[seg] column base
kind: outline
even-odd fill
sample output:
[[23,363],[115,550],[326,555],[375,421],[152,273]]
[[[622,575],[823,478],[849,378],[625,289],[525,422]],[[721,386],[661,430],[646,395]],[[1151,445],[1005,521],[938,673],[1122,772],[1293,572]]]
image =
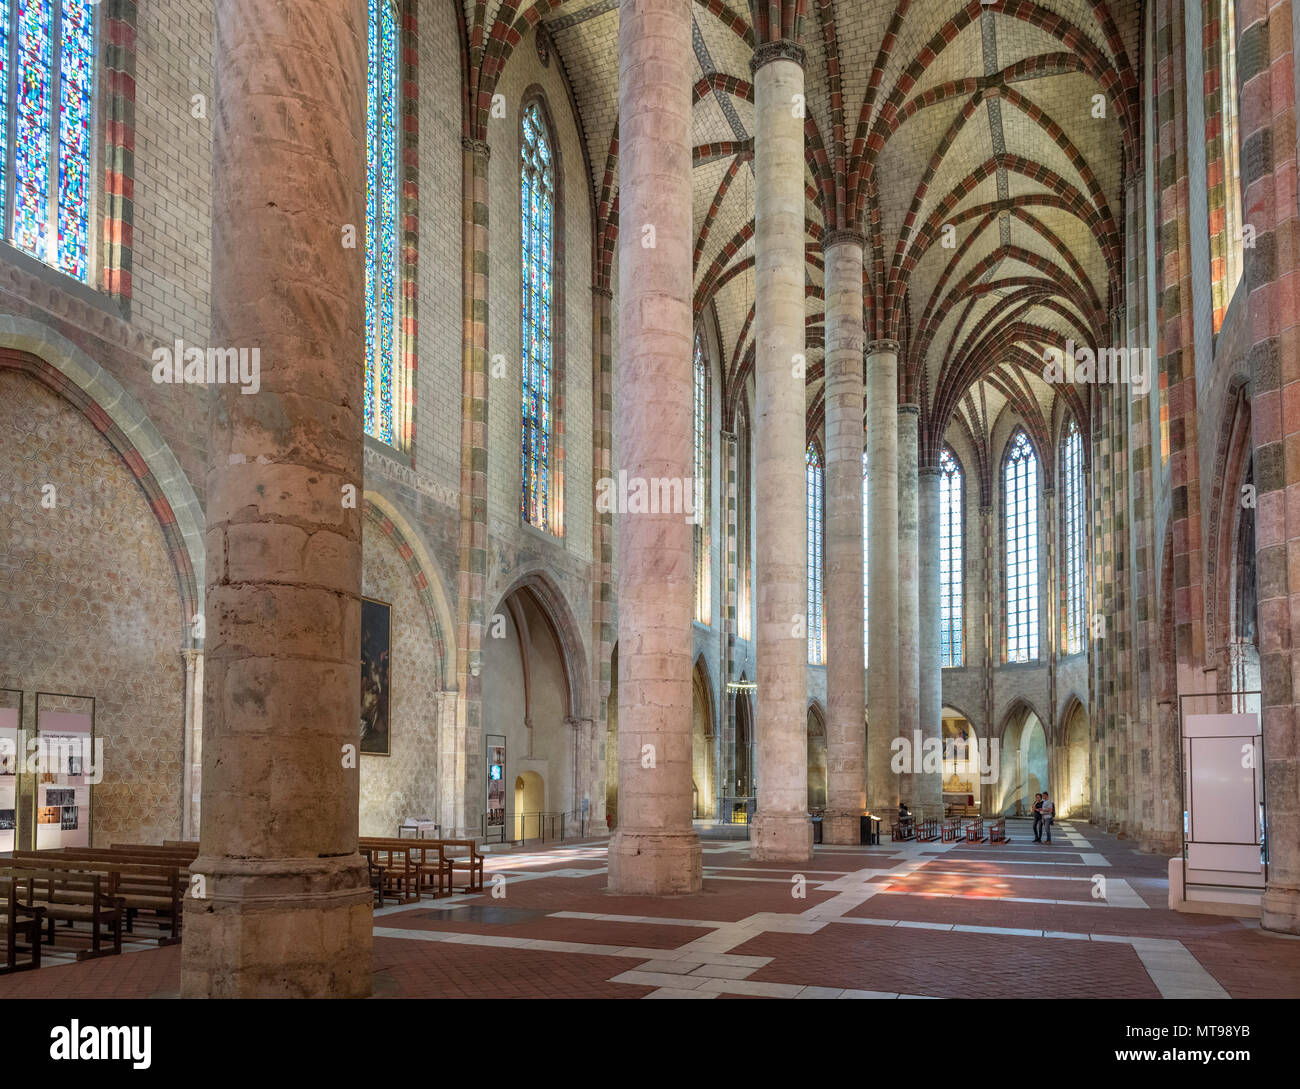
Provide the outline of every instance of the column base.
[[185,896],[180,996],[187,998],[359,998],[371,995],[373,924],[373,899],[365,861],[358,853],[343,857],[254,860],[199,857],[191,867],[191,875],[202,877],[198,898]]
[[1181,838],[1173,834],[1162,834],[1148,832],[1140,834],[1138,845],[1140,852],[1168,856],[1182,856],[1182,845]]
[[807,814],[776,813],[765,813],[760,809],[754,819],[750,832],[750,858],[756,861],[772,861],[803,862],[813,859],[813,830],[811,820]]
[[861,819],[866,813],[865,809],[860,810],[826,811],[823,818],[823,843],[834,845],[859,845],[861,841]]
[[1266,889],[1261,901],[1261,927],[1265,930],[1288,935],[1300,935],[1300,888],[1274,885],[1270,884]]
[[702,891],[702,850],[698,835],[694,831],[671,833],[656,831],[641,831],[620,828],[614,831],[608,850],[608,877],[607,892],[618,895],[644,895],[659,896],[692,894]]

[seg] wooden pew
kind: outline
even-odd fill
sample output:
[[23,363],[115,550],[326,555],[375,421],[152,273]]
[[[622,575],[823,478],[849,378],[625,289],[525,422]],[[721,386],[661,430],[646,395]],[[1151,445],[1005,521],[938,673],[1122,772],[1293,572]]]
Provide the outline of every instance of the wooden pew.
[[983,821],[982,817],[977,817],[966,824],[966,842],[971,843],[981,843],[986,841],[983,826]]
[[31,869],[54,868],[106,874],[108,878],[106,895],[124,900],[127,931],[133,932],[135,921],[140,912],[151,912],[159,921],[166,920],[167,937],[159,937],[160,944],[170,944],[180,940],[184,899],[188,889],[188,865],[146,856],[128,855],[107,849],[67,848],[56,851],[15,851],[9,865]]
[[[23,907],[29,911],[40,909],[48,926],[48,942],[52,947],[56,942],[55,923],[62,921],[71,929],[76,923],[88,924],[91,948],[77,952],[78,960],[121,953],[123,901],[105,892],[107,876],[56,866],[46,869],[37,869],[21,866],[0,869],[8,876],[21,899]],[[102,943],[105,936],[111,940],[112,949],[104,949]]]
[[[0,873],[0,938],[3,942],[4,959],[0,966],[0,975],[40,968],[41,958],[41,931],[44,913],[42,908],[28,907],[22,903],[21,884],[12,877]],[[19,963],[19,952],[26,953],[26,962]]]
[[420,893],[423,876],[421,865],[417,860],[418,852],[409,849],[412,841],[405,841],[400,844],[395,840],[368,840],[359,843],[359,849],[370,852],[373,864],[379,871],[382,895],[390,895],[399,902],[417,902],[420,898]]
[[961,837],[961,820],[957,817],[949,817],[944,820],[941,829],[941,837],[943,842],[951,842],[956,843]]
[[932,842],[940,838],[940,821],[936,818],[925,818],[918,823],[916,837],[919,842]]
[[989,823],[988,836],[990,843],[1009,843],[1010,841],[1005,832],[1005,818],[1000,818],[997,820]]

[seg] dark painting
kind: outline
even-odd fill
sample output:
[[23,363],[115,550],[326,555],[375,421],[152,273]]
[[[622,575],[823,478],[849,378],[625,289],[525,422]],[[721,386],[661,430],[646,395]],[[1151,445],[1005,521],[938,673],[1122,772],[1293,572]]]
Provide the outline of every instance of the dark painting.
[[390,755],[391,649],[391,608],[389,604],[362,598],[360,751],[367,754]]

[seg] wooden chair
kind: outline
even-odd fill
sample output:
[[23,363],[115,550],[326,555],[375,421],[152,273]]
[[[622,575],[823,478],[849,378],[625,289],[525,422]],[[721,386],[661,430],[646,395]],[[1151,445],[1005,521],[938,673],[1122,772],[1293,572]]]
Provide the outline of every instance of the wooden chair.
[[[44,910],[22,904],[21,885],[13,876],[0,873],[0,940],[3,944],[4,959],[0,966],[0,975],[40,968],[41,959],[41,933]],[[19,953],[27,954],[25,961],[20,962]]]
[[[24,908],[40,909],[47,924],[47,944],[56,945],[56,922],[64,922],[70,930],[77,923],[88,924],[91,949],[78,951],[78,960],[121,953],[123,906],[121,899],[108,895],[105,890],[108,880],[104,875],[56,866],[47,870],[23,869],[11,871],[16,886],[20,887]],[[111,941],[112,949],[102,948],[105,937]]]
[[[449,864],[449,891],[477,892],[484,889],[484,855],[477,850],[476,840],[460,840],[444,839],[436,841],[443,857]],[[460,889],[455,888],[455,874],[463,870],[468,876],[468,883]]]

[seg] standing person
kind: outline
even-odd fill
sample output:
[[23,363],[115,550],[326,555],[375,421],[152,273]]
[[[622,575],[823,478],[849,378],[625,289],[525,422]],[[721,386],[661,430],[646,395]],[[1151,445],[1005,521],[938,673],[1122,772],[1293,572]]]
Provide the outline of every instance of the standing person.
[[1051,830],[1054,819],[1055,807],[1047,792],[1043,792],[1041,805],[1042,825],[1046,837],[1045,842],[1051,845]]
[[1041,810],[1043,799],[1043,793],[1037,793],[1032,809],[1033,817],[1033,832],[1034,842],[1041,842],[1042,822],[1042,815]]

